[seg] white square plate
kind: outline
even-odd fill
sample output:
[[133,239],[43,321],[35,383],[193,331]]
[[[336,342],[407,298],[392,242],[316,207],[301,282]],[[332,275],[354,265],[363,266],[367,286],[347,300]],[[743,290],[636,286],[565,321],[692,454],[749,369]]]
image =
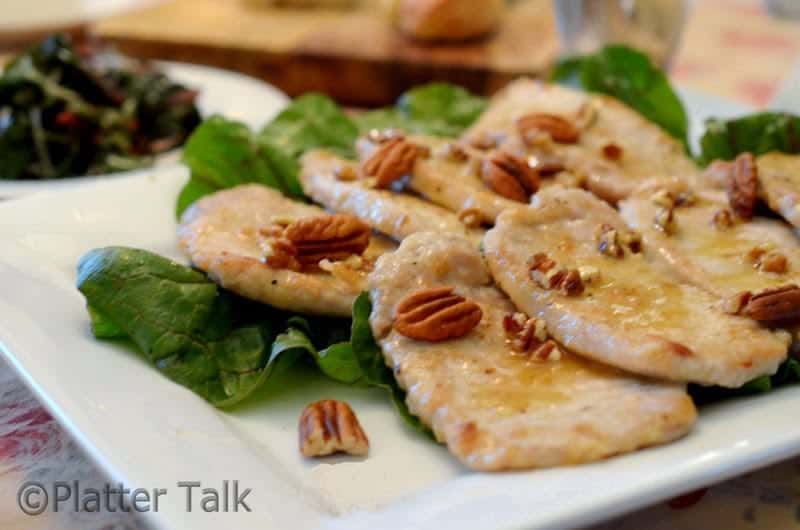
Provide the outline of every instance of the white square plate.
[[[391,530],[457,528],[462,530],[566,527],[587,524],[800,453],[800,423],[790,420],[800,404],[800,387],[784,389],[758,398],[736,400],[705,409],[693,433],[677,443],[586,466],[529,472],[482,474],[466,471],[441,447],[406,429],[382,392],[344,387],[309,374],[299,374],[287,382],[265,388],[254,398],[231,413],[220,413],[188,391],[168,381],[130,349],[91,338],[83,299],[74,287],[76,262],[88,249],[108,245],[135,246],[176,257],[174,201],[186,175],[183,168],[174,168],[146,177],[123,177],[60,193],[41,194],[0,205],[0,348],[64,425],[113,477],[131,487],[168,489],[156,512],[148,516],[158,528],[177,530],[216,530],[222,526],[239,530],[335,528]],[[305,462],[297,452],[296,423],[303,405],[326,396],[346,399],[354,406],[373,444],[369,458]],[[224,480],[239,480],[240,489],[252,488],[247,500],[253,512],[210,514],[200,511],[196,494],[192,512],[187,512],[186,491],[177,487],[179,481],[201,481],[204,487],[220,488]],[[728,115],[742,110],[710,99],[692,97],[693,119],[705,115]]]

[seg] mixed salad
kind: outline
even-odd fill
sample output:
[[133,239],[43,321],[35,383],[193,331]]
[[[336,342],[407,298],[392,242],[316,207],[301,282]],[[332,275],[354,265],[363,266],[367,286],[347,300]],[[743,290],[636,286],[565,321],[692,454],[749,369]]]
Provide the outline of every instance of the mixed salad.
[[101,174],[138,168],[151,164],[155,156],[181,146],[201,121],[195,101],[197,92],[173,81],[150,65],[103,50],[73,44],[67,36],[55,35],[13,59],[5,66],[0,77],[0,179],[51,179]]

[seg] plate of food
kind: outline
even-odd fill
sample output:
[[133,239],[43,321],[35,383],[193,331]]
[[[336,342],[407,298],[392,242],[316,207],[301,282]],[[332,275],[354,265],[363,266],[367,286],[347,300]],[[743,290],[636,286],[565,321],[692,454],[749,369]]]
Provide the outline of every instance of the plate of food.
[[[583,90],[521,78],[488,100],[438,82],[410,90],[392,107],[352,117],[319,93],[299,97],[260,131],[218,116],[199,125],[183,150],[186,167],[107,180],[90,187],[36,195],[0,205],[1,350],[61,422],[114,479],[136,493],[142,514],[157,528],[209,530],[224,524],[235,528],[464,529],[567,528],[592,523],[800,453],[800,428],[784,418],[800,401],[800,366],[791,353],[797,342],[800,244],[793,230],[798,195],[793,116],[759,113],[704,96],[677,95],[640,54],[615,46],[574,66]],[[689,141],[688,124],[714,117],[697,143]],[[623,81],[636,74],[637,88]]]
[[251,127],[259,127],[272,118],[289,101],[284,94],[270,85],[244,75],[198,65],[164,62],[146,63],[125,57],[108,50],[73,44],[67,37],[55,35],[8,62],[0,78],[0,150],[3,162],[0,172],[0,199],[47,189],[69,187],[122,173],[175,164],[179,158],[179,149],[203,117],[219,114],[242,121]]

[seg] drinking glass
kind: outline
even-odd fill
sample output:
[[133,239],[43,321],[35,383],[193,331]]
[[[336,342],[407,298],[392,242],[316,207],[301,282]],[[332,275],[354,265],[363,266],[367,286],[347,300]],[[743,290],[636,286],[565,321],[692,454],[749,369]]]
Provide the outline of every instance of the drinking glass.
[[627,44],[648,54],[655,63],[666,68],[675,50],[684,26],[688,9],[687,0],[554,0],[556,17],[563,54],[568,55],[585,54],[593,52],[607,44],[620,43]]

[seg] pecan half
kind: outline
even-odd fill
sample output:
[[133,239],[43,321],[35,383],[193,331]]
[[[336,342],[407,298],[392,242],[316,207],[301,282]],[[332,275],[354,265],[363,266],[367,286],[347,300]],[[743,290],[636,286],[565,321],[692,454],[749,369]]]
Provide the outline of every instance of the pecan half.
[[302,268],[300,263],[297,258],[297,249],[289,240],[284,237],[270,237],[263,246],[264,254],[263,262],[269,267],[275,269],[284,269],[297,271]]
[[438,342],[462,337],[469,333],[482,320],[482,311],[479,305],[453,292],[455,288],[446,286],[430,288],[415,292],[405,298],[398,304],[394,326],[398,333],[413,339],[434,342]]
[[307,405],[301,415],[299,422],[299,449],[303,456],[308,457],[324,456],[339,452],[360,456],[366,455],[369,450],[369,441],[360,424],[355,414],[347,403],[336,400],[322,400]]
[[574,124],[566,119],[558,115],[543,113],[536,113],[522,116],[518,119],[516,124],[519,132],[524,143],[529,146],[537,145],[541,143],[541,138],[543,134],[549,135],[552,140],[558,143],[569,144],[575,143],[579,140],[580,132]]
[[417,146],[401,137],[397,136],[389,139],[380,144],[377,150],[362,165],[364,176],[376,178],[376,188],[387,188],[394,182],[409,174],[412,170],[420,151]]
[[747,220],[752,219],[757,198],[758,178],[757,168],[754,157],[751,153],[742,153],[730,164],[726,182],[726,190],[731,208],[741,218]]
[[537,253],[531,259],[529,263],[529,269],[531,278],[542,288],[550,290],[559,290],[563,295],[570,296],[576,296],[582,294],[585,288],[580,272],[576,269],[559,268],[557,263],[545,253]]
[[485,184],[497,194],[514,201],[523,202],[528,202],[530,196],[538,190],[540,182],[538,172],[530,168],[526,162],[509,153],[501,151],[485,159],[481,168],[481,177]]
[[371,232],[370,227],[356,217],[348,214],[337,214],[320,216],[300,219],[287,226],[282,236],[293,245],[296,251],[295,256],[299,263],[303,265],[317,265],[322,258],[334,261],[342,260],[354,255],[361,255],[365,251],[369,244]]
[[777,288],[765,290],[748,296],[749,292],[743,295],[743,305],[739,313],[759,321],[770,321],[794,319],[800,317],[800,288],[796,285],[792,284]]

